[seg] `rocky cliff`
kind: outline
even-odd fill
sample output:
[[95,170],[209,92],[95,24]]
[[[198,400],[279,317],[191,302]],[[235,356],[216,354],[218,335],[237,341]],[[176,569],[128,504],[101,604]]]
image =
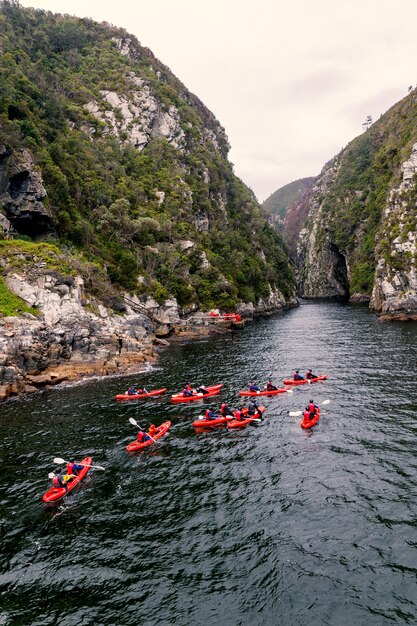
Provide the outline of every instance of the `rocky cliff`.
[[268,225],[252,192],[234,175],[226,132],[210,111],[147,49],[125,31],[109,25],[20,7],[17,1],[0,2],[1,61],[0,90],[0,397],[85,374],[123,372],[155,356],[154,346],[170,333],[182,331],[185,319],[203,320],[207,310],[241,311],[247,314],[268,313],[296,304],[294,279],[280,236]]
[[252,192],[235,175],[227,157],[229,148],[226,132],[213,115],[154,55],[124,30],[87,20],[26,9],[9,0],[0,3],[2,70],[0,97],[0,210],[3,231],[14,237],[28,237],[35,242],[53,237],[57,242],[103,267],[115,288],[155,298],[160,302],[174,296],[181,307],[235,309],[239,302],[250,302],[255,306],[277,290],[285,301],[294,299],[294,281],[280,237],[269,227]]
[[417,210],[416,176],[417,104],[415,92],[411,92],[325,166],[317,180],[307,207],[308,213],[299,236],[297,247],[298,291],[302,298],[335,298],[358,301],[367,300],[378,314],[391,319],[415,318],[417,313],[415,266],[417,249],[415,245]]

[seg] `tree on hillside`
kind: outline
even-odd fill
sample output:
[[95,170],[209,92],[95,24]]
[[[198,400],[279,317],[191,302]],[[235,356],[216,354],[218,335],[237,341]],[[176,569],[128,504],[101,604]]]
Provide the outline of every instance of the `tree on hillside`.
[[373,122],[372,116],[370,115],[369,114],[366,118],[366,119],[362,125],[363,130],[366,131],[369,129]]

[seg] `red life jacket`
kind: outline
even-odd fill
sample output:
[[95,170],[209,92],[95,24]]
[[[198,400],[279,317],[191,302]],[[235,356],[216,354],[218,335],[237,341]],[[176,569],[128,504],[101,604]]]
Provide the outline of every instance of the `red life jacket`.
[[53,487],[58,488],[62,487],[61,486],[60,482],[59,484],[59,479],[57,475],[52,479],[52,481]]
[[298,374],[296,373],[293,374],[293,379],[296,380],[297,380],[297,378]]
[[206,420],[207,419],[209,419],[209,414],[210,412],[208,408],[205,413]]
[[317,409],[314,403],[309,403],[308,407],[310,414],[315,414]]
[[305,420],[309,420],[310,418],[310,413],[308,411],[304,411],[303,415]]
[[144,434],[141,430],[140,432],[139,430],[137,438],[138,442],[143,442],[144,438]]
[[73,474],[73,469],[74,463],[69,463],[67,466],[67,474]]

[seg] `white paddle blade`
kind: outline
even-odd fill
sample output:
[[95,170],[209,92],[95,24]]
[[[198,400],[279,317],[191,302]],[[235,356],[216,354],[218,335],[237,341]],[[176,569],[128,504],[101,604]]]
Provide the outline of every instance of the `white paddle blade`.
[[53,459],[53,462],[56,464],[61,464],[66,463],[68,462],[63,459],[58,457],[57,457]]
[[199,415],[198,418],[200,420],[204,420],[205,418],[205,416],[201,415]]
[[53,479],[54,477],[54,473],[49,473],[48,476],[49,479]]
[[320,404],[324,405],[328,405],[330,402],[330,400],[328,399],[324,401]]
[[302,411],[298,411],[294,412],[289,412],[289,415],[292,416],[297,417],[301,415],[302,413]]
[[289,389],[285,391],[288,393],[292,393],[290,394],[294,393],[293,389]]
[[130,423],[135,426],[138,427],[138,423],[137,422],[134,418],[130,417],[129,420]]

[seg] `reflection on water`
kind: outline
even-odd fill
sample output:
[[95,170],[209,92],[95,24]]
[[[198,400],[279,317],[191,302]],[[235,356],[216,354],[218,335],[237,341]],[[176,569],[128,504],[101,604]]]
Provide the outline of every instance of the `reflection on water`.
[[[416,565],[417,524],[415,496],[416,478],[416,382],[417,326],[413,324],[382,324],[363,307],[315,303],[247,327],[243,332],[167,348],[155,369],[138,376],[106,379],[71,388],[49,391],[1,405],[0,423],[1,601],[0,624],[72,625],[203,624],[285,625],[417,624]],[[195,432],[190,423],[209,406],[217,409],[224,399],[236,408],[243,403],[236,393],[250,382],[280,381],[295,369],[329,373],[329,382],[295,388],[294,393],[261,399],[267,407],[265,423],[236,432],[224,428]],[[74,456],[81,458],[90,453],[107,471],[92,474],[59,508],[43,509],[39,496],[46,490],[54,456]],[[168,436],[140,454],[128,455],[123,447],[136,438],[136,429],[127,421],[132,416],[143,426],[171,419],[173,425]],[[203,402],[178,405],[169,404],[169,395],[191,380],[194,384],[224,382],[223,394]],[[132,383],[152,388],[168,387],[168,395],[143,401],[118,404],[112,397]],[[329,398],[316,428],[305,432],[288,412],[302,409],[311,396],[317,403]]]

